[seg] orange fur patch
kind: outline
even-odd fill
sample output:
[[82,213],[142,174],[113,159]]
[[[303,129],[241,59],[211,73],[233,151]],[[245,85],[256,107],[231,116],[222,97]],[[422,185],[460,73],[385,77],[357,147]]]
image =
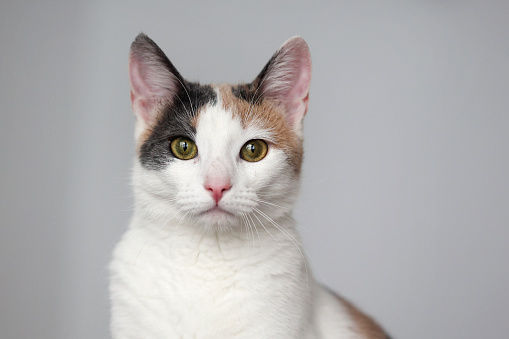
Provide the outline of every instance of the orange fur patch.
[[339,300],[345,307],[347,311],[352,319],[354,323],[354,331],[362,337],[360,338],[371,339],[385,339],[389,338],[382,328],[371,318],[355,307],[352,303],[341,297],[336,295]]
[[263,98],[260,102],[252,104],[233,95],[231,85],[225,84],[221,85],[215,86],[219,91],[222,103],[224,109],[230,111],[235,116],[239,118],[243,127],[255,124],[272,132],[274,139],[274,147],[281,149],[288,155],[290,163],[294,168],[296,173],[300,174],[303,157],[303,150],[302,141],[295,133],[286,121],[282,107],[271,101]]

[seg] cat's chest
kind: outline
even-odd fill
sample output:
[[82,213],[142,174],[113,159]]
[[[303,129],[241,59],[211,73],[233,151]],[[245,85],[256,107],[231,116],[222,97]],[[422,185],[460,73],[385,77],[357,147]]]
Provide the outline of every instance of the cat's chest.
[[143,231],[123,240],[118,249],[131,265],[130,272],[131,278],[140,281],[139,286],[152,287],[145,289],[139,289],[151,297],[162,296],[172,302],[184,302],[191,305],[195,300],[203,303],[210,299],[216,300],[224,296],[226,292],[244,288],[248,289],[251,281],[256,280],[256,273],[264,269],[251,258],[247,257],[242,249],[230,248],[226,251],[209,239],[191,239],[184,237],[167,238],[154,236]]
[[[202,244],[198,247],[188,246],[177,247],[155,246],[142,252],[132,273],[145,277],[146,284],[154,287],[148,290],[154,297],[163,296],[164,302],[171,306],[178,305],[178,311],[186,308],[196,314],[196,310],[215,313],[222,312],[231,313],[235,304],[251,297],[251,292],[256,289],[260,279],[270,268],[259,265],[252,261],[252,257],[247,259],[242,251],[232,251],[226,256],[211,244]],[[235,300],[237,303],[228,303],[228,300]]]
[[[288,288],[299,274],[299,268],[291,270],[292,266],[286,261],[279,262],[273,259],[280,248],[264,248],[247,243],[239,246],[230,246],[212,239],[193,239],[156,237],[144,231],[139,231],[125,237],[117,247],[115,255],[123,260],[115,269],[119,282],[118,290],[124,295],[126,302],[135,304],[127,309],[133,314],[125,315],[135,322],[148,322],[137,327],[158,329],[160,335],[182,331],[186,336],[193,332],[193,337],[205,338],[221,334],[222,338],[233,337],[251,331],[253,318],[260,321],[272,330],[278,327],[276,315],[285,312],[290,316],[290,304],[294,307],[300,302],[291,297],[296,292]],[[306,295],[305,291],[300,291],[299,295]],[[295,318],[300,318],[300,314],[294,314]]]

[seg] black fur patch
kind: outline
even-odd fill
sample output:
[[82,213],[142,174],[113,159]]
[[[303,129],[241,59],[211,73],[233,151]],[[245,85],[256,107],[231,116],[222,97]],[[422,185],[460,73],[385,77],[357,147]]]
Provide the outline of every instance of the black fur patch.
[[141,164],[146,168],[152,170],[160,170],[166,167],[168,163],[175,160],[175,158],[169,148],[170,141],[176,137],[183,136],[195,140],[196,131],[192,124],[192,120],[196,117],[198,110],[209,103],[216,104],[217,100],[216,94],[210,85],[202,85],[195,83],[184,81],[183,84],[186,87],[179,86],[180,90],[175,96],[172,104],[164,107],[160,113],[157,125],[153,128],[153,132],[141,146],[139,156]]
[[259,104],[261,100],[256,100],[254,96],[259,97],[259,93],[256,92],[257,87],[253,84],[255,83],[252,83],[248,84],[241,84],[233,86],[232,87],[232,94],[236,97],[238,98],[254,104]]

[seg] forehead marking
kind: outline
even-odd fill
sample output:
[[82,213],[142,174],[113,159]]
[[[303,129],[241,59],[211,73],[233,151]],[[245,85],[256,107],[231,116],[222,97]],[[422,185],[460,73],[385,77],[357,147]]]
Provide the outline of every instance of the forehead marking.
[[194,138],[196,130],[195,126],[197,117],[207,105],[217,103],[217,95],[210,85],[201,85],[197,83],[185,82],[182,88],[175,94],[175,98],[172,100],[161,101],[160,105],[154,108],[154,115],[157,119],[141,133],[137,142],[137,151],[141,164],[148,169],[157,170],[163,169],[168,163],[174,160],[174,157],[169,150],[168,144],[169,140],[175,137],[182,136]]
[[[274,139],[273,147],[281,149],[288,155],[289,161],[297,173],[300,172],[303,155],[302,141],[295,133],[286,121],[282,106],[272,101],[262,98],[254,104],[238,97],[233,94],[232,86],[227,84],[215,85],[220,97],[220,102],[225,110],[229,111],[240,120],[242,126],[245,128],[251,125],[255,125],[272,132]],[[254,94],[248,97],[254,98]]]

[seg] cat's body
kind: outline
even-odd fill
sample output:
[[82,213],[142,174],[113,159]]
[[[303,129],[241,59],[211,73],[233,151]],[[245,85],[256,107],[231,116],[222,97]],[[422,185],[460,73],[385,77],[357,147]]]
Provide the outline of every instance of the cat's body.
[[112,332],[113,338],[222,338],[387,338],[382,330],[370,319],[316,282],[309,271],[291,214],[298,190],[302,157],[302,120],[307,110],[311,65],[307,46],[301,38],[291,39],[276,53],[253,83],[244,85],[201,85],[185,81],[157,46],[146,36],[140,34],[131,47],[130,70],[133,108],[137,116],[137,159],[133,173],[136,207],[129,229],[116,247],[111,265]]

